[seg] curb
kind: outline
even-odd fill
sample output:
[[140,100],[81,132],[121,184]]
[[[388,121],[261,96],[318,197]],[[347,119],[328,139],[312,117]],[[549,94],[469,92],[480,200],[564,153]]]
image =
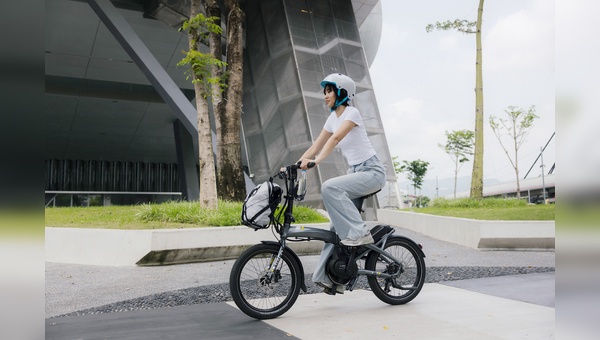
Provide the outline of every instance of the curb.
[[[112,266],[149,266],[216,261],[236,258],[247,248],[262,241],[276,241],[274,235],[268,230],[255,231],[245,226],[236,226],[232,227],[215,227],[179,229],[133,230],[120,230],[45,227],[45,260],[49,262]],[[322,241],[305,241],[303,242],[289,242],[289,246],[299,255],[319,254],[323,245]],[[329,222],[320,224],[305,224],[311,227],[329,229]]]
[[[153,266],[234,259],[249,247],[262,241],[276,241],[275,236],[269,231],[256,231],[244,226],[213,227],[182,229],[131,230],[86,229],[49,227],[45,227],[45,259],[49,262],[112,266]],[[555,249],[555,221],[482,221],[384,209],[377,209],[378,221],[368,223],[389,225],[411,230],[436,239],[479,250],[516,250]],[[288,245],[299,255],[318,255],[323,247],[322,241],[288,242]],[[329,230],[329,223],[305,225]]]
[[555,249],[555,221],[489,221],[440,216],[411,212],[383,209],[377,209],[378,223],[392,225],[417,232],[431,237],[440,240],[479,250],[530,249]]

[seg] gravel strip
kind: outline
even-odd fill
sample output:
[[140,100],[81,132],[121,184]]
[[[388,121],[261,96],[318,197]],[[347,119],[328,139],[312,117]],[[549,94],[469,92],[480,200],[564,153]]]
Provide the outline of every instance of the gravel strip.
[[[98,307],[90,308],[56,316],[57,317],[79,316],[97,314],[131,311],[209,303],[218,303],[232,301],[227,283],[221,283],[176,290],[155,294],[109,304]],[[439,282],[512,275],[549,272],[555,272],[555,267],[475,267],[433,267],[427,268],[426,283],[434,283]],[[307,294],[321,293],[322,289],[312,284],[311,274],[307,274],[305,280],[307,287]],[[354,289],[369,289],[365,276],[361,278]]]

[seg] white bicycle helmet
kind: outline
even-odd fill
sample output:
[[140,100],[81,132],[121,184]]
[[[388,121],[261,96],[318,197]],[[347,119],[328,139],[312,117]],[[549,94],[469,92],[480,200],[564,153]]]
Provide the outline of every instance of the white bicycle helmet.
[[[333,73],[324,78],[320,84],[324,89],[328,84],[332,84],[337,90],[337,97],[335,105],[332,107],[332,111],[336,109],[340,105],[347,101],[350,102],[356,93],[356,86],[354,81],[349,77],[340,73]],[[347,96],[344,98],[340,98],[342,89],[347,92]]]

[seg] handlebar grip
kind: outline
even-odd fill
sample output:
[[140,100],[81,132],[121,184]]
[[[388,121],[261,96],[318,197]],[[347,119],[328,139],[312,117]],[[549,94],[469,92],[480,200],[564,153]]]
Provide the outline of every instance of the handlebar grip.
[[[307,168],[312,168],[317,164],[314,162],[310,162],[307,164]],[[300,167],[301,163],[301,161],[298,161],[296,164],[297,167]]]

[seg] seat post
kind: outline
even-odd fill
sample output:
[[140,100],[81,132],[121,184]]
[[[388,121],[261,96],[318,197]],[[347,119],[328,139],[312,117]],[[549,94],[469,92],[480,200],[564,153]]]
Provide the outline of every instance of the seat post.
[[[352,200],[352,201],[365,221],[377,221],[377,211],[376,195],[381,189],[372,193]],[[366,206],[363,211],[363,204],[366,199]]]
[[372,195],[366,199],[366,202],[364,210],[364,219],[367,221],[377,221],[377,212],[376,195]]

